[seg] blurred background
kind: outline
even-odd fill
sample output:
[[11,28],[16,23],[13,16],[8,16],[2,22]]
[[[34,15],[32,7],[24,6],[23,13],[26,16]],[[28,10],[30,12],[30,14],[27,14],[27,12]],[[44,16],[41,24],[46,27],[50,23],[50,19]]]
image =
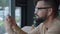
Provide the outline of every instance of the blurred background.
[[[22,27],[26,26],[30,26],[35,23],[36,23],[33,18],[34,18],[34,6],[35,8],[33,0],[0,0],[0,34],[5,34],[6,32],[5,31],[4,24],[4,20],[8,13],[15,19],[18,26],[22,28]],[[58,18],[60,19],[60,5],[59,8],[59,14]]]

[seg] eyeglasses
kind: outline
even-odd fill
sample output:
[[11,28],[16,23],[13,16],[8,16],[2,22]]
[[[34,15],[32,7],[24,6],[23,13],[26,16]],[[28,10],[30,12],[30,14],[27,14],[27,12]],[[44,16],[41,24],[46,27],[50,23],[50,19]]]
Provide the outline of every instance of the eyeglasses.
[[35,10],[36,11],[44,9],[52,8],[50,7],[42,7],[40,8],[36,7]]

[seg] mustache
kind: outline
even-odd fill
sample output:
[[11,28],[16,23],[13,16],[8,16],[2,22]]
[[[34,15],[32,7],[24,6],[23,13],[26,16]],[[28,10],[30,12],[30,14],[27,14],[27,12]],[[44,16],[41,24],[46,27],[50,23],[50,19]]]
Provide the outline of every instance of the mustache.
[[34,18],[32,19],[36,20],[36,16],[40,17],[36,14],[34,14]]
[[35,17],[38,16],[39,17],[36,13],[35,16]]

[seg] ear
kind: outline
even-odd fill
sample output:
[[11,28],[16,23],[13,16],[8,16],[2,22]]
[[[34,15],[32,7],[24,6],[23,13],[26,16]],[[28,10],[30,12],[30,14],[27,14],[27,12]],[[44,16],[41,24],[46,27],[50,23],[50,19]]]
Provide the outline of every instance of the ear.
[[50,16],[51,15],[53,10],[51,9],[53,8],[49,8],[48,11],[48,16]]

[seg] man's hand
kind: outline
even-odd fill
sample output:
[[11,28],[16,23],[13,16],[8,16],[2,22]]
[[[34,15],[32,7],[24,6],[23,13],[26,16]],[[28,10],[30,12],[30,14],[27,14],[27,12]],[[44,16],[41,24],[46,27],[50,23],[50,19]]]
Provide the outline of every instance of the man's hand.
[[7,33],[10,34],[15,34],[15,33],[12,27],[14,26],[18,26],[17,25],[15,21],[11,16],[7,16],[5,19],[5,21],[4,25]]
[[7,22],[10,23],[10,26],[14,26],[15,25],[16,26],[17,25],[15,19],[14,20],[11,16],[7,16],[6,19]]
[[5,26],[6,30],[9,29],[13,30],[14,31],[13,25],[14,26],[16,27],[17,25],[15,19],[14,20],[11,16],[7,16],[5,20]]
[[[15,32],[16,34],[26,34],[26,32],[23,31],[23,30],[21,30],[21,28],[17,26],[15,19],[12,18],[11,16],[7,16],[5,20],[6,21],[5,24],[6,25],[5,28],[6,28],[7,32],[9,31],[9,34],[10,34],[10,32],[12,32],[12,34],[15,34],[13,32]],[[12,31],[12,30],[14,30]],[[8,29],[8,30],[7,29]],[[11,31],[10,30],[11,30]]]

